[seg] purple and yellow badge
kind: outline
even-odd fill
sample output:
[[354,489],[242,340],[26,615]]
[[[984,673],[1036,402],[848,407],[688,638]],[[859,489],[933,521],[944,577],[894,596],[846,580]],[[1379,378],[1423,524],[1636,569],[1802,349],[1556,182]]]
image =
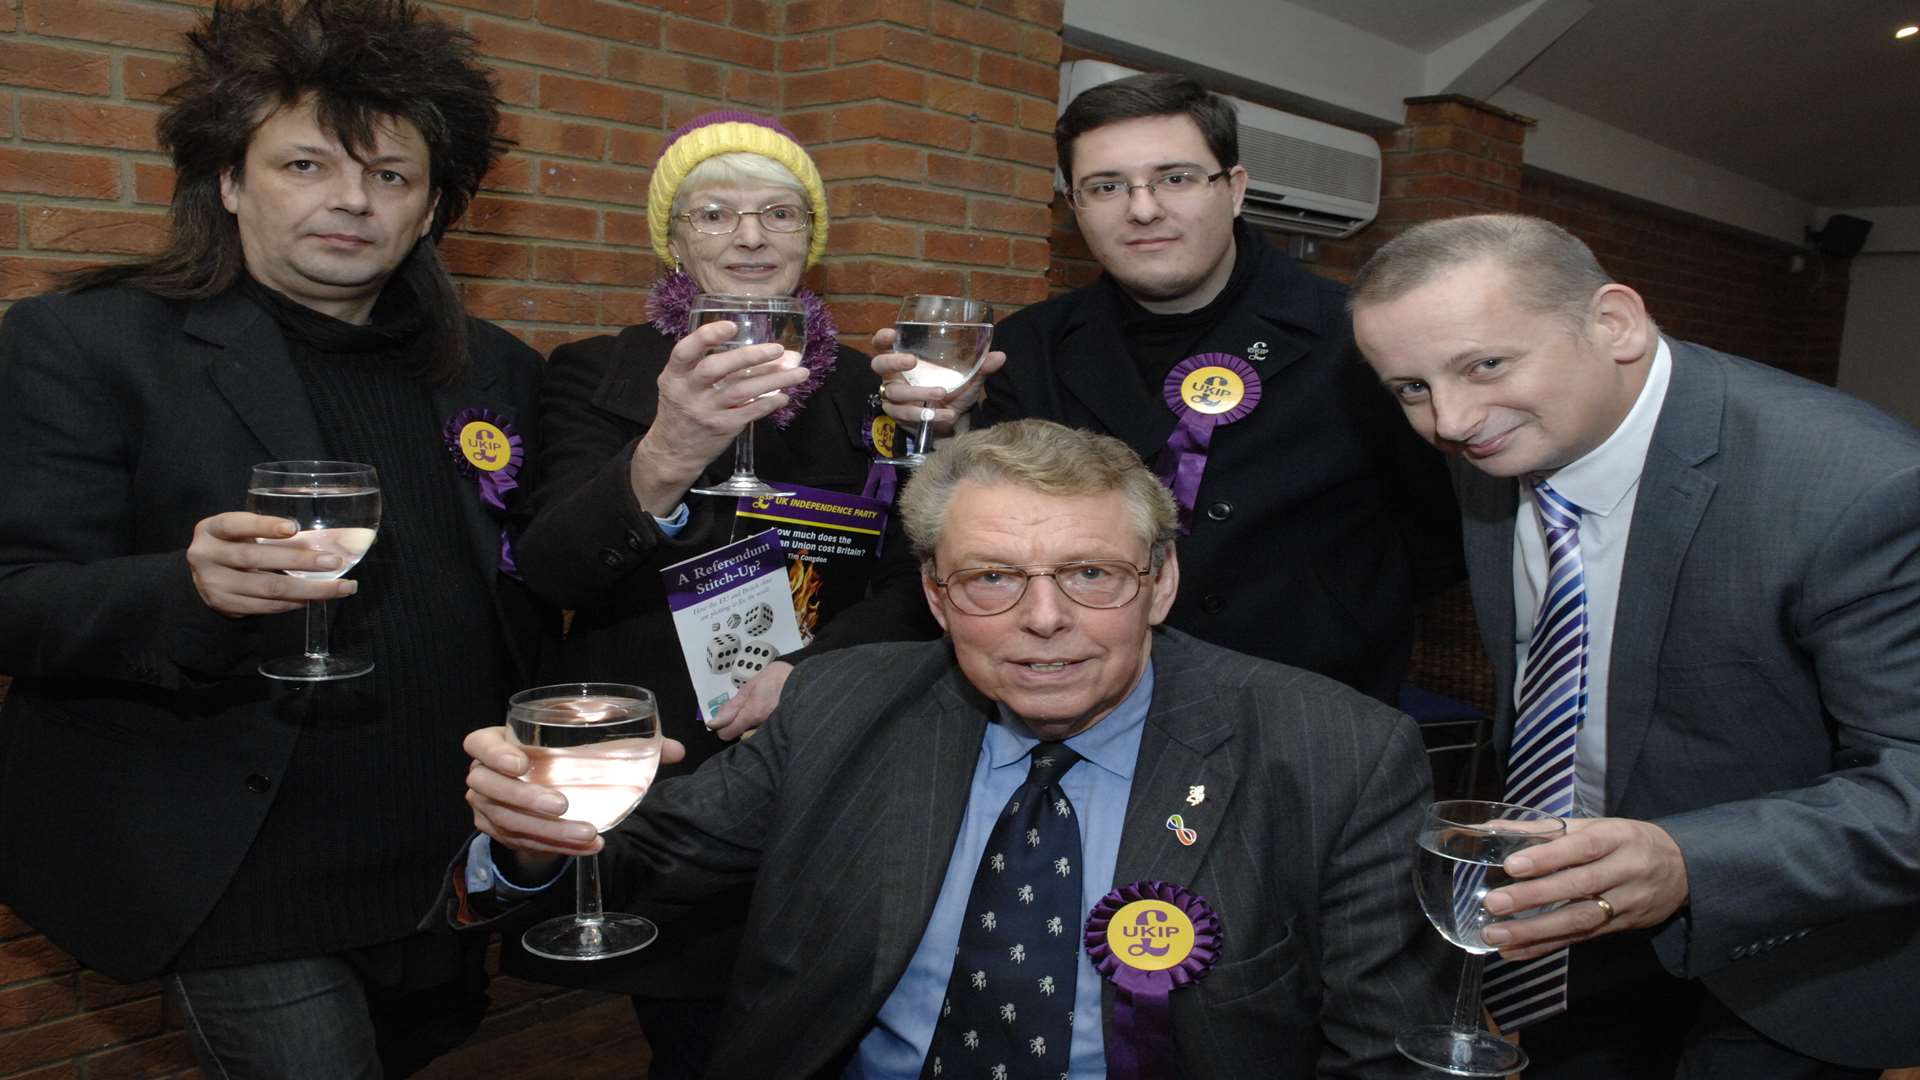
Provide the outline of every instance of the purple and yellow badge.
[[1179,420],[1157,464],[1156,472],[1178,502],[1183,525],[1190,521],[1207,461],[1213,429],[1238,421],[1251,413],[1261,400],[1262,385],[1257,371],[1240,357],[1224,353],[1203,353],[1184,359],[1171,369],[1163,386],[1164,398]]
[[1114,1042],[1106,1048],[1110,1079],[1133,1080],[1171,1074],[1174,1058],[1168,994],[1197,981],[1218,961],[1221,933],[1219,919],[1204,898],[1181,886],[1159,881],[1141,881],[1116,888],[1095,905],[1085,927],[1084,944],[1096,971],[1115,984]]
[[486,408],[468,408],[451,417],[444,426],[443,435],[448,449],[454,456],[463,474],[476,481],[482,499],[494,508],[505,510],[505,494],[517,487],[517,476],[524,462],[523,440],[510,421]]

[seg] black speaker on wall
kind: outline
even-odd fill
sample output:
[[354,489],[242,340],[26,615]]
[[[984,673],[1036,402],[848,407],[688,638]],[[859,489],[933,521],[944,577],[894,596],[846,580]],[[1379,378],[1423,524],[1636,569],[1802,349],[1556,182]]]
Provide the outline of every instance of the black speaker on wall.
[[1845,214],[1835,214],[1831,216],[1820,230],[1807,229],[1808,238],[1814,249],[1824,255],[1846,258],[1859,254],[1873,225],[1871,221]]

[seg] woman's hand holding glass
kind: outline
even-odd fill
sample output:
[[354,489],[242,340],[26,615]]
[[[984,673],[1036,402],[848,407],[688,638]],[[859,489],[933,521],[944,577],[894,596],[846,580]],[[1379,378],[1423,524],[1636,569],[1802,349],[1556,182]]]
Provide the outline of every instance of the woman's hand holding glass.
[[695,328],[675,345],[658,379],[658,402],[655,420],[636,448],[630,463],[630,481],[640,505],[661,517],[667,516],[682,500],[704,469],[734,446],[740,431],[788,404],[786,393],[809,377],[798,353],[770,343],[708,354],[732,339],[736,329],[731,322],[722,321]]

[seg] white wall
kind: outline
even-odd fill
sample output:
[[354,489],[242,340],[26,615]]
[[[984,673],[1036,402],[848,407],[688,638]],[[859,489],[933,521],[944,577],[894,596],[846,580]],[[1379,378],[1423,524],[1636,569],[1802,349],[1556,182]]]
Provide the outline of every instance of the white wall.
[[1848,301],[1838,379],[1839,388],[1920,426],[1920,302],[1920,252],[1878,254],[1864,253],[1852,259]]
[[[1542,48],[1585,10],[1580,6],[1530,4],[1428,55],[1284,0],[1076,0],[1066,0],[1065,25],[1067,41],[1114,55],[1141,69],[1174,68],[1198,72],[1223,90],[1345,126],[1380,128],[1404,124],[1406,98],[1435,92],[1432,82],[1475,67],[1475,49],[1491,49],[1483,59],[1498,69],[1519,67],[1500,50],[1526,46]],[[1526,163],[1567,177],[1794,244],[1804,242],[1804,228],[1815,220],[1814,208],[1802,200],[1508,86],[1491,95],[1490,103],[1539,121],[1526,140]],[[1512,24],[1539,14],[1517,34]]]

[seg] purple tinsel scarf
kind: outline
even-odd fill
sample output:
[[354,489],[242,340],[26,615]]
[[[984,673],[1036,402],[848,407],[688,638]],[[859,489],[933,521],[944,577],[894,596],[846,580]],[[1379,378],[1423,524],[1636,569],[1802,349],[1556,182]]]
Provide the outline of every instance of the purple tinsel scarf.
[[[774,424],[783,429],[789,425],[808,400],[820,387],[835,364],[838,346],[837,329],[824,302],[810,290],[800,288],[793,294],[804,306],[806,318],[806,348],[802,360],[809,373],[805,381],[786,392],[790,403],[770,416]],[[703,292],[692,277],[683,271],[677,271],[660,279],[654,286],[647,308],[651,326],[670,338],[677,340],[689,333],[692,301]]]

